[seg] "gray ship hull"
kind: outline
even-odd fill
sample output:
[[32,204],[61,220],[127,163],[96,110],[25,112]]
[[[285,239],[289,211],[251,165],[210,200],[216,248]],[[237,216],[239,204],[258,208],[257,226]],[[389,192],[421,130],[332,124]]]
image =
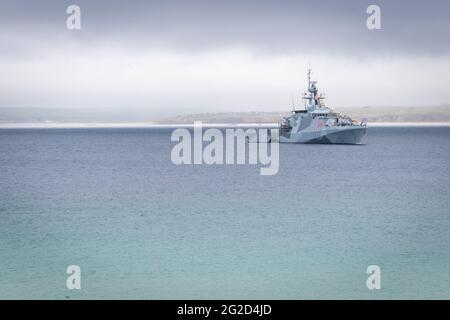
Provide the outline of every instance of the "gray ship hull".
[[280,134],[280,143],[293,143],[316,144],[360,144],[363,137],[366,131],[366,126],[346,126],[344,127],[335,127],[323,129],[322,130],[310,131],[306,130],[301,132],[296,133],[292,133],[286,136]]

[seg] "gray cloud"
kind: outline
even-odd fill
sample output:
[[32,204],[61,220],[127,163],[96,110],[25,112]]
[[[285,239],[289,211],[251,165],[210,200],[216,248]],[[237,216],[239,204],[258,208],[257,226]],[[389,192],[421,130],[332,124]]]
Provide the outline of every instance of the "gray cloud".
[[[450,53],[450,21],[448,17],[450,2],[445,0],[425,1],[333,1],[274,1],[260,0],[234,1],[94,1],[80,0],[75,2],[82,8],[83,31],[75,34],[65,30],[65,8],[75,1],[2,1],[0,15],[4,32],[47,41],[61,41],[61,37],[69,37],[74,41],[95,42],[116,42],[129,47],[146,47],[169,48],[180,50],[205,50],[229,46],[248,46],[267,53],[298,52],[330,52],[363,56],[374,54],[442,55]],[[376,3],[381,6],[383,30],[369,31],[366,27],[366,6]]]

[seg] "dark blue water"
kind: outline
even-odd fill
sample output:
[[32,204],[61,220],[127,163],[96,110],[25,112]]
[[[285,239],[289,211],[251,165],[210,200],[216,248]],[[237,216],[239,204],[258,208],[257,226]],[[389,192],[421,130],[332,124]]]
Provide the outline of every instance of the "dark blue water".
[[[0,130],[0,298],[165,298],[256,298],[279,299],[324,298],[450,298],[450,127],[369,128],[362,146],[336,145],[280,145],[280,172],[274,176],[260,176],[258,166],[174,166],[170,159],[170,129],[44,129]],[[82,290],[66,290],[66,268],[74,263],[82,269]],[[366,268],[374,263],[382,269],[382,290],[368,290]]]

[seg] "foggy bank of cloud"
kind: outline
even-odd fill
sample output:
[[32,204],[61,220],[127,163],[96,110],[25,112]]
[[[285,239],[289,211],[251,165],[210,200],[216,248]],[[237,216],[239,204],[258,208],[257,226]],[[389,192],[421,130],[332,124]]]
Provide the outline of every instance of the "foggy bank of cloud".
[[360,61],[341,56],[316,55],[312,56],[288,55],[264,56],[249,50],[235,49],[196,53],[179,53],[159,51],[133,52],[115,47],[93,48],[64,52],[54,51],[37,60],[30,59],[19,62],[0,63],[3,75],[0,79],[0,106],[68,107],[112,107],[169,108],[195,112],[211,110],[224,111],[270,111],[291,107],[291,91],[295,96],[297,105],[301,104],[299,97],[306,83],[306,70],[308,61],[312,62],[314,75],[319,81],[319,87],[329,96],[328,103],[333,106],[398,105],[441,105],[450,101],[449,84],[450,60],[442,58],[398,58],[386,57]]

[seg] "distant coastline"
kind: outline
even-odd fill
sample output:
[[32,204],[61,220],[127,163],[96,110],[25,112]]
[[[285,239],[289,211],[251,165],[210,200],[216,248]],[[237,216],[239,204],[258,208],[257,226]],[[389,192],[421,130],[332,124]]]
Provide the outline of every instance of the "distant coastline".
[[[131,123],[62,123],[50,123],[0,123],[0,129],[84,129],[109,128],[113,129],[128,128],[175,128],[184,127],[186,128],[193,127],[193,123],[180,123],[176,124],[172,123],[141,123],[137,122]],[[450,127],[450,122],[368,122],[368,127]],[[278,123],[209,123],[205,122],[202,126],[207,127],[232,128],[241,127],[245,128],[252,127],[265,127],[270,128],[277,127]]]
[[[285,116],[289,115],[290,111],[258,112],[229,112],[181,114],[166,117],[154,110],[132,109],[121,110],[95,109],[30,108],[0,108],[0,128],[127,128],[150,127],[169,127],[190,126],[196,121],[200,121],[210,126],[268,126],[273,127]],[[383,107],[335,108],[335,111],[344,115],[348,115],[357,120],[365,119],[370,126],[448,126],[450,122],[450,105],[443,106],[413,107]]]

